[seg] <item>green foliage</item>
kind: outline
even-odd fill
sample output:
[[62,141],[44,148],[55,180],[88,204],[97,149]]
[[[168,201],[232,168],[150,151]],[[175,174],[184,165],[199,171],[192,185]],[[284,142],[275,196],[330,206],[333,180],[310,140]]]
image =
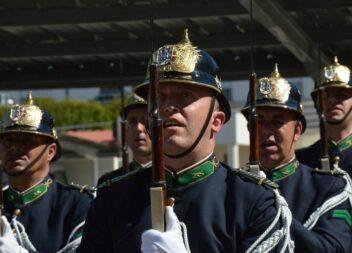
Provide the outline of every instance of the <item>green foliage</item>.
[[8,107],[6,106],[2,106],[4,105],[0,106],[0,115],[4,115],[3,114],[6,110]]
[[[66,126],[86,124],[92,123],[114,121],[119,114],[121,102],[119,97],[117,97],[112,100],[104,103],[97,101],[71,100],[57,101],[51,98],[35,98],[35,104],[41,108],[48,111],[53,116],[55,123],[57,127]],[[6,106],[0,106],[0,116],[8,107]]]

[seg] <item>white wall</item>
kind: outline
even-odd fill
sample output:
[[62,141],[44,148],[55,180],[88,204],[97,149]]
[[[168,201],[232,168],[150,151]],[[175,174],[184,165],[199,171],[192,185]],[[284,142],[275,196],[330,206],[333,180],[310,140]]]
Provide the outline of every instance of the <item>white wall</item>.
[[64,171],[65,175],[66,175],[67,183],[71,183],[83,185],[95,186],[99,177],[104,174],[115,169],[119,168],[122,164],[121,159],[115,156],[105,157],[97,158],[96,165],[93,159],[81,158],[65,158],[63,157],[59,160],[55,162],[51,165],[51,172]]

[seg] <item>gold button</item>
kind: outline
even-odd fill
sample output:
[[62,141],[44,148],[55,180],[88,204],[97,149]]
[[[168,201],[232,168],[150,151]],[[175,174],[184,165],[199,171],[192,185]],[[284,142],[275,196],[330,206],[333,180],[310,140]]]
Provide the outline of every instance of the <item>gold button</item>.
[[335,162],[338,163],[339,163],[340,159],[340,157],[339,156],[335,156]]
[[15,209],[14,211],[14,215],[18,217],[22,214],[20,209]]
[[168,200],[168,205],[173,206],[175,202],[175,198],[173,197],[169,197]]

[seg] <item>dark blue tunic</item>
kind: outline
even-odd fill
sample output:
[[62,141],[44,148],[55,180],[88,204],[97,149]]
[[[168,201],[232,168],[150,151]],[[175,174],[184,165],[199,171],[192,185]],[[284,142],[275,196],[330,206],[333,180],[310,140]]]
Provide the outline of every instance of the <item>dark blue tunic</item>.
[[[247,178],[243,177],[224,165],[218,164],[211,173],[198,170],[179,181],[176,177],[173,186],[168,186],[167,195],[176,199],[174,209],[180,221],[186,223],[190,247],[192,253],[244,252],[266,230],[273,220],[277,212],[273,191],[254,183]],[[116,182],[109,187],[100,188],[89,212],[84,230],[82,242],[78,252],[115,252],[131,253],[140,252],[141,240],[141,234],[146,230],[151,228],[150,217],[150,200],[148,186],[151,181],[151,169],[149,168],[123,176]]]
[[[4,195],[4,200],[5,214],[10,222],[14,213],[20,213],[17,219],[25,228],[31,242],[38,252],[46,252],[44,253],[56,252],[65,246],[72,230],[85,219],[93,197],[87,191],[81,192],[79,188],[54,181],[51,182],[51,179],[45,179],[43,183],[47,182],[48,187],[43,186],[37,189],[30,195],[26,195],[22,196],[9,189],[5,190]],[[75,236],[79,236],[82,231],[78,230]]]
[[[331,166],[333,166],[334,161],[336,156],[340,156],[339,167],[349,173],[350,177],[352,177],[352,134],[346,138],[337,144],[337,145],[331,141],[329,141],[328,147]],[[296,156],[298,160],[302,163],[307,165],[312,168],[321,168],[320,162],[321,152],[321,141],[319,140],[312,145],[305,148],[300,149],[296,151]]]
[[[118,168],[118,169],[111,171],[108,172],[103,175],[98,179],[97,186],[98,188],[105,187],[109,186],[117,180],[118,180],[119,177],[123,175],[123,170],[122,168]],[[134,160],[130,163],[129,164],[129,172],[130,172],[142,169],[146,167],[150,167],[151,166],[151,162],[148,163],[144,165],[139,164],[136,160]]]
[[303,225],[307,220],[311,214],[327,200],[343,191],[346,184],[345,180],[339,176],[332,176],[328,174],[322,174],[315,172],[310,168],[301,164],[293,170],[283,168],[272,173],[267,173],[268,177],[279,184],[280,193],[285,197],[293,216],[293,221],[291,227],[292,238],[295,242],[295,252],[346,252],[351,252],[352,240],[351,206],[347,200],[332,209],[319,218],[318,222],[310,232]]

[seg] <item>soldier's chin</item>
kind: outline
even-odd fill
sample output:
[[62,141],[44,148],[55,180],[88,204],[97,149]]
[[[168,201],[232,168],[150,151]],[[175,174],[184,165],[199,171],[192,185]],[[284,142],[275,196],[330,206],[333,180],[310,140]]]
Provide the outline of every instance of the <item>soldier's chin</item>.
[[274,155],[264,155],[266,156],[261,156],[260,163],[263,167],[268,169],[272,169],[276,167],[277,167],[278,163],[279,163],[278,161],[278,157]]
[[340,117],[327,117],[326,120],[328,124],[332,125],[336,125],[341,123],[342,121],[343,123],[344,118]]
[[173,155],[177,155],[184,152],[186,149],[187,148],[180,147],[176,145],[174,145],[170,143],[166,144],[164,144],[164,153],[166,154]]

